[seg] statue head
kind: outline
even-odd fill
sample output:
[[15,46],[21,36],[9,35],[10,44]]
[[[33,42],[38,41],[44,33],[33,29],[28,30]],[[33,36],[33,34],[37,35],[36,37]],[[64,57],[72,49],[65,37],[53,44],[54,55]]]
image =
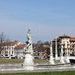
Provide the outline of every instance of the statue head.
[[31,38],[31,30],[29,28],[27,34],[27,39],[30,40]]

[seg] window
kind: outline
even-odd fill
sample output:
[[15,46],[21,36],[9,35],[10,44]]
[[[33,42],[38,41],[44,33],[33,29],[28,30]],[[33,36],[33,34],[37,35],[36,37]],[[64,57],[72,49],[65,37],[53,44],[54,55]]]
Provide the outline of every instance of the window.
[[13,50],[12,53],[13,55]]

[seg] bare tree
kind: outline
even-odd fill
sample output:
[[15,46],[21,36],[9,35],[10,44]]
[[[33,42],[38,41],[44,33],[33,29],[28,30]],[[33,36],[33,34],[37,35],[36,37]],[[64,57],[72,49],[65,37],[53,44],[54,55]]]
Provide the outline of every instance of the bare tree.
[[0,43],[3,43],[5,40],[5,36],[3,31],[0,35]]

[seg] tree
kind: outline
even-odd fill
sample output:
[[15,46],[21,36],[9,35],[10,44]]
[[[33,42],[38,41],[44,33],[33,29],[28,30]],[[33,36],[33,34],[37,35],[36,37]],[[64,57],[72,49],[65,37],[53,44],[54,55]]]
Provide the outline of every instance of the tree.
[[48,41],[44,42],[43,43],[40,39],[40,41],[37,41],[37,43],[33,43],[33,47],[35,54],[36,52],[38,56],[40,54],[38,53],[43,53],[43,55],[47,55],[44,57],[48,57],[48,56],[50,53],[50,48],[49,50],[50,46],[49,48],[50,44]]
[[44,45],[50,45],[49,41],[46,41],[45,40]]
[[0,35],[0,43],[3,43],[5,40],[5,36],[3,31]]
[[0,34],[0,53],[1,55],[1,51],[4,49],[4,45],[3,44],[5,40],[5,36],[3,32]]

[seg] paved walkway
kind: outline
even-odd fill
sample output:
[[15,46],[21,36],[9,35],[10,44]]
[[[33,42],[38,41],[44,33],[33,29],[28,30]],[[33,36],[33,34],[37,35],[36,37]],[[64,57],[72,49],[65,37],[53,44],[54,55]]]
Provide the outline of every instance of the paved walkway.
[[5,68],[0,68],[0,72],[3,73],[14,73],[27,72],[44,72],[57,71],[71,71],[75,70],[75,65],[52,65],[54,66],[48,65],[38,65],[40,66],[35,66],[34,65],[33,70],[27,70],[24,68],[23,67],[19,68],[7,68],[9,67]]

